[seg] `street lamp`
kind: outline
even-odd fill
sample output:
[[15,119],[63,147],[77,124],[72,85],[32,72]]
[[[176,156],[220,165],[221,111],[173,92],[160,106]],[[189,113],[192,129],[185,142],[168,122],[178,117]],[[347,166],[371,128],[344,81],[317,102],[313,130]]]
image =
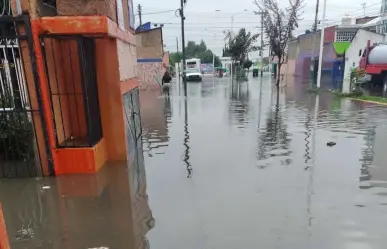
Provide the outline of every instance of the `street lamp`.
[[[238,12],[235,14],[231,16],[231,26],[230,35],[231,37],[229,38],[233,38],[234,34],[233,30],[234,26],[234,17],[241,13],[249,11],[247,10],[249,9],[245,9],[242,11]],[[233,63],[231,63],[231,80],[232,82],[233,72]],[[217,12],[221,12],[222,11],[218,9],[214,10]]]
[[[231,32],[233,32],[234,22],[234,17],[240,14],[248,11],[248,9],[245,9],[241,11],[236,13],[237,14],[232,15],[231,18]],[[221,12],[222,11],[218,9],[214,10],[217,12]]]
[[231,16],[231,31],[233,34],[234,22],[234,18],[235,16],[244,12],[247,12],[249,10],[245,9],[244,10],[235,14]]
[[[213,67],[213,75],[214,77],[215,67],[215,56],[214,51],[216,50],[212,51],[213,57],[213,63],[212,61]],[[216,32],[213,32],[214,38],[214,43],[216,39]],[[206,29],[205,30],[207,31],[211,33],[212,33],[210,30]]]

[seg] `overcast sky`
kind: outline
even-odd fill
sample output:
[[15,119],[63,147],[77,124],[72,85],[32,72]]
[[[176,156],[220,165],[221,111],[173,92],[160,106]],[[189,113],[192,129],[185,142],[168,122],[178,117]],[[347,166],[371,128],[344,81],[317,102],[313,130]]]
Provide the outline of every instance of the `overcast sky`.
[[[252,32],[260,32],[260,17],[252,13],[258,9],[252,2],[252,0],[188,0],[185,8],[186,22],[186,42],[191,40],[199,43],[202,38],[210,49],[220,56],[224,43],[224,37],[223,30],[231,29],[231,17],[234,16],[234,32],[243,27]],[[179,41],[179,47],[181,50],[181,43],[180,18],[175,16],[175,11],[180,7],[180,0],[134,0],[134,4],[137,12],[137,5],[141,3],[143,14],[142,19],[143,23],[147,22],[158,23],[164,23],[163,36],[166,51],[176,52],[176,36]],[[341,18],[346,14],[356,17],[364,16],[363,0],[343,0],[339,1],[327,0],[327,9],[326,18],[328,24],[340,24]],[[307,0],[304,9],[303,19],[300,23],[300,28],[296,31],[296,35],[303,33],[306,29],[310,29],[314,21],[315,1]],[[367,1],[365,13],[369,16],[379,14],[381,4],[381,0],[372,0]],[[319,19],[322,19],[322,14],[323,0],[320,0],[320,6]],[[285,7],[289,0],[278,0],[281,6]],[[139,24],[138,16],[136,16],[136,25]]]

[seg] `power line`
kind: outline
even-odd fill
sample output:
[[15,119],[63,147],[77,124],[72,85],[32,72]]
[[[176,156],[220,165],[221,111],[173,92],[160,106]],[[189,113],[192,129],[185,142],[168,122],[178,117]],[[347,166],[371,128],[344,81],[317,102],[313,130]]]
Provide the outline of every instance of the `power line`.
[[[216,14],[217,16],[220,15],[234,15],[237,13],[239,13],[239,11],[233,12],[214,12],[216,11],[207,12],[187,11],[184,13],[189,14],[208,15],[214,16],[212,15]],[[337,8],[346,8],[354,6],[352,5],[343,5],[329,4],[327,6],[327,10],[337,11],[341,11],[341,10]],[[158,11],[168,11],[167,9],[161,8],[157,8],[149,6],[144,6],[144,8],[153,10]],[[381,4],[380,3],[380,1],[375,1],[371,2],[368,2],[367,9],[369,6]],[[309,6],[308,5],[303,8],[305,9],[315,9],[315,5]],[[245,13],[246,14],[254,15],[254,13],[252,12],[250,12]],[[333,8],[332,9],[328,8],[329,7]],[[362,10],[363,10],[363,8],[359,8]]]
[[[204,21],[202,22],[198,21],[193,22],[187,22],[185,25],[187,34],[190,36],[194,36],[196,34],[200,35],[200,37],[210,37],[205,34],[204,29],[212,29],[216,30],[221,29],[230,29],[229,25],[214,26],[214,24],[229,24],[229,22],[222,21],[218,22]],[[299,28],[295,30],[295,36],[302,34],[314,23],[315,20],[305,19],[300,21]],[[367,9],[368,11],[367,16],[377,16],[380,14],[379,5],[380,7],[380,2],[368,4]],[[327,18],[327,27],[332,26],[340,25],[342,22],[342,18],[345,15],[343,14],[332,16]],[[244,28],[247,30],[253,31],[261,27],[256,26],[251,26],[252,22],[245,22],[243,21],[234,23],[239,24],[236,28]],[[364,18],[364,8],[356,8],[348,13],[353,16],[353,18]],[[210,13],[200,13],[197,15],[195,15],[195,20],[200,20],[207,18],[222,18],[222,17],[217,15],[214,17],[214,13]],[[164,28],[167,31],[171,31],[179,27],[175,26],[180,24],[178,23],[167,23],[166,21]],[[216,48],[223,48],[223,44],[218,46],[210,46]],[[211,17],[207,17],[202,15],[211,15]],[[220,41],[224,42],[222,38],[216,41]],[[369,7],[375,6],[378,5],[378,7],[370,8]],[[251,24],[247,26],[242,24]],[[191,14],[194,12],[186,12]],[[223,17],[228,18],[230,17]]]
[[175,9],[171,9],[173,10],[168,10],[157,12],[144,12],[143,15],[153,15],[158,14],[169,13],[174,12],[177,10]]
[[[212,17],[215,15],[217,16],[213,18],[219,18],[220,15],[234,15],[240,12],[214,12],[216,11],[210,12],[202,12],[190,11],[186,11],[185,14],[207,15],[211,15],[209,16]],[[343,11],[339,9],[341,8],[346,8],[354,6],[352,5],[341,5],[331,4],[327,6],[327,10],[334,11]],[[149,6],[142,6],[146,9],[154,10],[156,11],[152,13],[165,13],[174,11],[176,9],[171,9],[157,8]],[[380,5],[380,1],[376,1],[374,2],[368,2],[367,7],[367,8],[371,6]],[[304,9],[315,9],[315,8],[314,4],[313,6],[305,6]],[[248,12],[243,14],[244,15],[254,15],[253,11],[252,13]],[[360,8],[354,10],[356,11],[359,10],[364,11],[363,7]],[[223,17],[225,18],[229,18],[229,16],[227,17]],[[332,8],[328,8],[328,7],[330,7]]]

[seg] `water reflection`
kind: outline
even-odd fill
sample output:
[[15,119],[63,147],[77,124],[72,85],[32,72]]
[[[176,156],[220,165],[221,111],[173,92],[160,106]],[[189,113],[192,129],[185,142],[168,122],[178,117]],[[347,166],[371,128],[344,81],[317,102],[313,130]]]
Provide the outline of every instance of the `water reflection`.
[[[387,177],[384,168],[384,141],[387,136],[385,107],[368,106],[322,94],[318,97],[296,89],[286,92],[272,88],[272,84],[264,78],[261,83],[256,79],[236,86],[227,81],[221,82],[212,96],[208,93],[210,82],[203,82],[202,87],[193,83],[187,109],[184,100],[174,102],[177,108],[181,105],[181,115],[174,115],[168,154],[147,158],[147,169],[152,209],[157,215],[157,224],[148,237],[152,246],[163,248],[239,248],[241,244],[253,248],[382,248],[386,241],[384,227],[387,221],[385,214],[387,206],[385,184]],[[191,163],[195,170],[193,179],[186,182],[186,177],[191,175]],[[336,141],[337,145],[330,147],[326,146],[328,141]],[[373,187],[359,190],[359,185]],[[361,157],[368,162],[362,166]],[[193,89],[202,89],[199,93]],[[364,180],[359,182],[361,176]]]
[[229,104],[229,116],[230,114],[229,120],[233,123],[235,122],[238,128],[244,128],[249,121],[248,114],[249,116],[250,92],[249,86],[247,82],[232,82],[229,88],[230,99]]
[[188,126],[188,115],[187,102],[187,98],[185,98],[184,101],[184,105],[185,111],[184,116],[185,114],[184,123],[184,140],[183,144],[185,148],[184,153],[184,158],[183,160],[186,166],[187,171],[188,173],[187,178],[191,178],[192,177],[192,173],[193,171],[192,166],[190,162],[190,149],[189,140],[190,138]]
[[370,165],[371,167],[373,162],[374,156],[374,148],[376,131],[375,133],[375,127],[371,127],[367,132],[363,139],[364,139],[364,145],[361,153],[363,157],[359,160],[361,163],[361,168],[359,180],[361,182],[365,181],[369,181],[372,177],[370,173]]
[[168,147],[169,137],[169,127],[171,122],[172,116],[172,106],[171,101],[173,100],[169,97],[164,96],[160,96],[160,91],[142,91],[140,95],[141,117],[143,132],[144,150],[150,158],[155,154],[164,154],[165,147]]
[[312,121],[310,111],[308,111],[307,114],[307,116],[305,120],[305,133],[304,131],[305,137],[305,156],[304,154],[305,159],[305,163],[308,163],[311,158],[310,151],[310,147],[312,130],[311,121]]
[[[101,247],[114,248],[125,248],[146,249],[150,247],[145,235],[154,225],[154,219],[148,203],[145,172],[142,156],[143,151],[139,150],[133,163],[129,167],[124,163],[118,163],[114,165],[106,165],[98,174],[86,175],[60,176],[56,178],[1,180],[0,185],[0,200],[10,248],[14,249],[37,248],[97,248]],[[0,220],[0,235],[2,235],[2,229]],[[3,236],[0,240],[0,246],[4,240]]]
[[280,105],[280,93],[278,88],[275,93],[276,97],[276,101],[274,107],[270,106],[267,116],[265,126],[260,128],[259,132],[258,145],[257,158],[260,163],[259,166],[261,168],[265,168],[272,163],[269,161],[278,160],[283,165],[287,165],[291,164],[292,160],[290,157],[291,153],[289,149],[289,145],[291,141],[290,135],[287,130],[287,125],[284,118],[285,107],[282,105]]
[[[207,79],[210,80],[206,82],[202,82],[201,87],[201,97],[209,97],[214,95],[217,87],[218,85],[218,79]],[[212,82],[209,82],[210,81]]]

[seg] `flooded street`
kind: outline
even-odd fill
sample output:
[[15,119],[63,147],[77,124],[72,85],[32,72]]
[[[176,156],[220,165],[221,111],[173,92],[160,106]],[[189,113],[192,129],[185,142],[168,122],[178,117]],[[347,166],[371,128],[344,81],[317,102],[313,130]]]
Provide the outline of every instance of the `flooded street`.
[[[189,83],[186,115],[184,99],[174,96],[169,100],[159,98],[160,106],[164,107],[164,122],[148,120],[143,123],[145,155],[149,201],[156,225],[148,234],[150,245],[156,248],[363,248],[384,248],[387,239],[384,227],[387,221],[387,171],[383,149],[387,142],[386,113],[385,108],[346,99],[336,99],[329,95],[316,97],[305,93],[291,83],[278,94],[265,77],[260,90],[260,79],[251,79],[249,83],[231,84],[225,80],[218,82]],[[335,142],[336,146],[328,147],[327,142]],[[166,124],[155,128],[155,123]]]
[[[141,109],[143,136],[138,152],[127,168],[126,164],[108,165],[96,175],[61,176],[56,178],[0,180],[0,199],[3,219],[0,214],[0,236],[6,232],[11,249],[32,248],[66,248],[201,249],[271,248],[288,249],[298,248],[383,249],[387,241],[387,167],[384,149],[387,144],[387,107],[337,98],[331,95],[315,95],[306,93],[298,84],[289,80],[287,86],[276,90],[268,76],[237,84],[225,79],[212,81],[211,76],[201,83],[188,83],[188,98],[181,97],[175,84],[170,99],[150,91],[141,93]],[[6,243],[0,237],[0,249]]]

